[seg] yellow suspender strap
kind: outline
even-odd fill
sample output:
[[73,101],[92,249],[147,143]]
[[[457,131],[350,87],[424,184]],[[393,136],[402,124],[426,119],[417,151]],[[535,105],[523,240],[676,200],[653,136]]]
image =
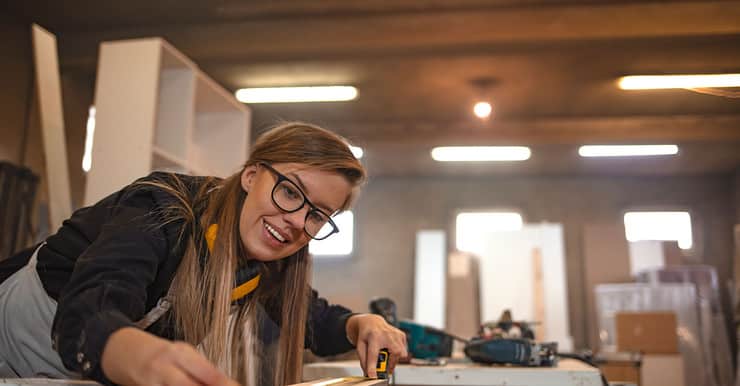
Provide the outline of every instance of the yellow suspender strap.
[[[257,276],[233,289],[231,295],[231,300],[234,301],[242,298],[252,292],[258,286],[260,279],[260,275]],[[218,224],[211,224],[207,230],[205,235],[206,241],[209,251],[212,251],[217,233],[218,229]]]

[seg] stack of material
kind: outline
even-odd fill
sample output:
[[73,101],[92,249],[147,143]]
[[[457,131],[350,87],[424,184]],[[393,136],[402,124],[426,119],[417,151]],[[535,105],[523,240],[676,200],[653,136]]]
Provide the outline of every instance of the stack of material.
[[0,165],[0,260],[8,257],[17,251],[27,246],[32,234],[30,218],[32,210],[39,178],[29,169],[11,164],[3,161]]
[[637,276],[638,281],[657,285],[665,283],[692,283],[696,288],[700,330],[703,351],[716,385],[731,385],[733,378],[733,369],[728,335],[720,301],[718,280],[716,271],[714,267],[703,265],[692,265],[690,266],[681,266],[650,270],[642,272]]
[[[596,295],[601,345],[601,350],[606,352],[631,351],[639,351],[647,354],[672,355],[671,352],[681,352],[682,364],[674,358],[662,360],[657,357],[656,367],[665,375],[665,360],[671,362],[673,374],[680,373],[683,367],[684,380],[683,384],[695,386],[717,386],[711,368],[708,364],[704,352],[697,307],[697,296],[695,286],[691,284],[671,284],[653,285],[628,283],[630,284],[605,284],[596,287]],[[678,338],[677,351],[669,342]],[[676,316],[667,316],[659,311],[673,312]],[[641,315],[629,315],[625,312],[639,312]],[[646,356],[643,356],[643,366],[646,366]],[[617,336],[622,332],[622,337]]]

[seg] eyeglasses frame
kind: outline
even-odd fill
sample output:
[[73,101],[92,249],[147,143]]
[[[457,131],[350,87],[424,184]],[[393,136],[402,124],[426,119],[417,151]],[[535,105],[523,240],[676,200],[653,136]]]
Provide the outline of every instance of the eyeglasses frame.
[[[296,183],[286,176],[278,171],[269,164],[265,162],[260,162],[259,165],[264,167],[275,175],[277,179],[271,191],[271,199],[273,203],[277,208],[286,213],[294,213],[301,210],[308,203],[309,208],[304,219],[304,225],[303,230],[311,239],[318,240],[324,240],[336,233],[339,233],[339,228],[329,215],[320,209],[309,200],[304,192]],[[275,199],[275,191],[282,181],[286,181],[293,185],[301,195],[303,199],[302,204],[297,208],[293,210],[286,210],[277,203]],[[326,237],[319,238],[312,236],[306,229],[306,223],[309,216],[314,210],[327,218],[329,222],[326,222],[332,226],[332,230]]]

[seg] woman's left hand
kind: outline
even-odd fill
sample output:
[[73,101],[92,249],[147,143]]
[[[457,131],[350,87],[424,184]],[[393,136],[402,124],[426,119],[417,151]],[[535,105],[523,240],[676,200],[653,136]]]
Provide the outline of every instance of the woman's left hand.
[[388,371],[390,375],[393,371],[399,360],[408,356],[407,348],[406,335],[400,330],[387,323],[381,316],[372,314],[358,314],[350,317],[346,323],[347,336],[351,342],[355,345],[364,373],[373,378],[377,376],[376,371],[377,360],[381,348],[385,348],[389,350]]

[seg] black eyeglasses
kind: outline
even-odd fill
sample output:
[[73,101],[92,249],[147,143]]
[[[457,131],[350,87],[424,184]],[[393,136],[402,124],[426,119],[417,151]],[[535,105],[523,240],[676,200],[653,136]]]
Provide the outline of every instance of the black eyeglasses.
[[271,192],[271,197],[274,204],[281,210],[287,213],[291,213],[301,210],[306,204],[310,208],[306,215],[304,223],[304,232],[313,239],[318,240],[322,240],[327,238],[333,234],[340,231],[330,216],[311,203],[301,189],[291,180],[266,163],[259,163],[277,176],[277,180]]

